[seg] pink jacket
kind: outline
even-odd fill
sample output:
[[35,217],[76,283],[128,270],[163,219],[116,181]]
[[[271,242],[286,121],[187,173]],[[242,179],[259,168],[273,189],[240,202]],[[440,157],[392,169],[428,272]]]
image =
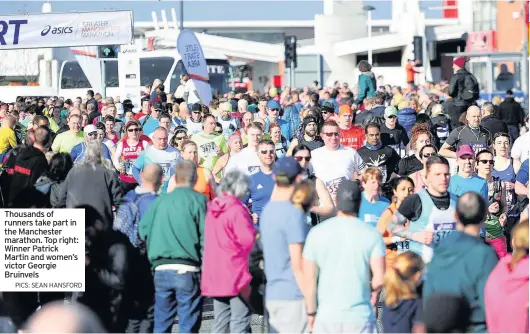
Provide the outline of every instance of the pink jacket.
[[509,264],[512,258],[511,254],[500,260],[488,278],[485,288],[485,298],[486,320],[488,333],[529,333],[529,315],[528,311],[529,299],[529,260],[528,256],[522,259],[516,266],[512,273],[509,269]]
[[231,195],[225,194],[209,202],[205,222],[205,235],[201,284],[202,295],[210,297],[220,297],[237,296],[244,287],[248,285],[252,278],[249,272],[249,256],[254,244],[256,232],[248,210],[239,199]]

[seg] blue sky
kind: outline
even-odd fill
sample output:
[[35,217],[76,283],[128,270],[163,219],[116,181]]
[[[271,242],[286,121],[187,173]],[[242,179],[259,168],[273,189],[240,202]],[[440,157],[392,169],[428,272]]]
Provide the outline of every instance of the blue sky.
[[[198,21],[253,20],[308,20],[313,19],[315,14],[323,13],[323,2],[319,0],[273,1],[254,0],[236,1],[209,1],[189,0],[184,2],[184,14],[185,20]],[[176,7],[178,12],[177,1],[95,1],[78,1],[74,0],[64,1],[52,1],[53,12],[85,11],[117,9],[133,9],[135,20],[142,21],[151,21],[151,11],[155,10],[159,13],[163,8],[169,13],[170,7]],[[21,0],[13,1],[0,0],[1,14],[16,14],[20,12],[31,13],[40,13],[43,1],[25,1]],[[364,2],[377,8],[373,13],[373,19],[391,19],[391,0],[365,0]],[[440,6],[442,1],[434,1],[421,1],[420,8]],[[427,17],[432,18],[441,17],[441,12],[427,11]]]

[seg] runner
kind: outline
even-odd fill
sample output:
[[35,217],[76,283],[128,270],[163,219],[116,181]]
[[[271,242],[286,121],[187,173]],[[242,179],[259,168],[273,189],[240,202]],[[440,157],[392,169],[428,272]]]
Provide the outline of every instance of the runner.
[[300,140],[295,136],[291,142],[289,149],[286,156],[291,156],[294,148],[300,144],[305,145],[310,148],[311,151],[321,147],[325,144],[324,143],[318,132],[318,126],[317,119],[311,115],[305,117],[302,123],[302,132],[303,134]]
[[205,167],[211,171],[214,167],[216,162],[222,154],[226,153],[227,149],[226,139],[223,135],[215,132],[216,122],[215,116],[208,114],[203,119],[203,131],[192,136],[192,140],[196,143],[199,149],[199,165]]
[[404,158],[399,161],[398,168],[398,174],[401,176],[407,176],[413,173],[422,169],[423,167],[419,154],[422,148],[426,145],[430,144],[434,144],[434,139],[429,127],[427,124],[416,124],[411,131],[411,140],[410,144],[414,154]]
[[162,169],[164,175],[162,185],[158,193],[166,193],[169,181],[175,170],[175,167],[178,161],[182,159],[179,151],[176,149],[168,145],[168,134],[166,129],[158,127],[155,131],[153,145],[147,147],[141,152],[132,165],[132,173],[137,183],[141,182],[140,175],[140,171],[147,165],[152,163],[159,164]]
[[380,195],[380,190],[383,178],[383,176],[380,170],[373,167],[369,167],[361,174],[361,185],[363,189],[360,209],[358,215],[359,218],[373,227],[376,227],[378,221],[385,210],[391,203],[385,197]]
[[397,123],[397,115],[398,111],[395,107],[389,106],[384,109],[384,123],[380,125],[381,137],[381,141],[384,146],[390,146],[397,152],[400,157],[404,157],[408,154],[408,149],[407,147],[410,141],[406,131],[404,127]]
[[146,141],[140,139],[140,125],[138,121],[134,120],[128,122],[125,126],[126,136],[117,144],[113,159],[113,163],[115,167],[119,172],[122,183],[122,187],[125,193],[135,188],[138,183],[134,177],[133,172],[133,167],[137,158],[139,157],[140,153],[146,149],[150,144]]
[[247,129],[248,146],[230,158],[225,168],[225,172],[229,172],[233,169],[239,169],[250,175],[258,171],[260,164],[257,154],[257,147],[259,143],[263,137],[263,131],[261,127],[255,123],[252,123]]
[[427,181],[429,188],[417,194],[410,195],[406,198],[398,209],[392,220],[388,226],[388,231],[396,235],[408,239],[404,242],[398,244],[398,254],[409,250],[421,255],[425,263],[429,263],[432,257],[432,246],[437,244],[445,237],[455,230],[454,216],[457,198],[448,192],[450,178],[448,161],[442,157],[435,155],[427,159],[426,168]]
[[487,129],[480,125],[481,115],[481,111],[479,107],[475,106],[470,106],[467,110],[466,115],[467,125],[461,126],[453,130],[445,142],[440,149],[439,154],[448,158],[457,158],[457,154],[455,152],[459,149],[461,145],[470,145],[475,154],[484,149],[486,149],[491,145],[492,135]]
[[350,180],[358,178],[366,166],[360,155],[354,150],[340,145],[340,129],[337,123],[330,121],[324,123],[322,133],[325,146],[312,151],[312,165],[316,176],[323,181],[334,202],[336,202],[336,195],[339,184],[344,180]]
[[352,122],[353,117],[353,113],[351,109],[348,105],[343,105],[339,107],[338,117],[339,119],[338,124],[340,128],[340,144],[346,147],[349,147],[353,149],[358,150],[364,145],[365,141],[365,133],[364,129],[359,126],[354,125]]
[[[485,200],[488,200],[488,189],[487,182],[475,174],[475,154],[470,145],[461,145],[456,154],[458,167],[458,173],[452,176],[451,179],[448,191],[454,195],[459,196],[468,191],[473,191],[482,195]],[[493,165],[494,161],[492,160],[485,160],[484,162],[478,161],[481,163],[487,163]]]
[[246,202],[251,201],[251,207],[252,217],[254,224],[258,224],[261,213],[266,204],[269,202],[274,188],[275,182],[273,178],[273,173],[272,173],[275,161],[275,152],[274,143],[268,139],[262,139],[258,145],[258,156],[260,163],[259,170],[251,176],[251,180],[248,197]]
[[395,150],[390,147],[383,145],[381,141],[381,134],[379,125],[375,123],[370,123],[365,127],[366,139],[367,137],[366,144],[357,151],[365,163],[367,167],[374,167],[379,169],[382,174],[382,182],[385,183],[389,181],[393,177],[397,175],[399,162],[401,159]]

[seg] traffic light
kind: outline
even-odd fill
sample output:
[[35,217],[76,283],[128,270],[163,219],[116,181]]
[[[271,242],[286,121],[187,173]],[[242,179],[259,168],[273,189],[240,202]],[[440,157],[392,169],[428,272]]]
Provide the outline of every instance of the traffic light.
[[99,46],[98,49],[98,58],[102,58],[106,59],[113,58],[118,58],[119,50],[119,45],[107,45],[103,46]]
[[423,64],[423,38],[420,36],[414,36],[411,51],[409,58],[416,61],[417,59],[418,63],[417,66],[422,66]]
[[296,36],[286,36],[284,40],[285,56],[285,67],[288,68],[292,67],[295,68],[297,67],[297,55],[296,51],[297,45],[297,40]]

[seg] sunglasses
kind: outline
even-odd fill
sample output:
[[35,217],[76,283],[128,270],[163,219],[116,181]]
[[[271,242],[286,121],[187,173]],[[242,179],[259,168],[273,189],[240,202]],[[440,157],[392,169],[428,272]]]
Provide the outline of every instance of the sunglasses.
[[334,137],[339,137],[340,134],[337,132],[330,132],[326,133],[322,133],[329,138]]
[[437,154],[435,153],[426,153],[422,154],[423,159],[424,158],[428,158],[432,156],[434,156]]
[[90,132],[92,133],[88,133],[89,138],[90,137],[94,137],[97,136],[97,132]]
[[280,109],[276,108],[274,108],[269,110],[273,111],[280,111]]
[[494,160],[479,160],[480,163],[485,164],[494,165]]
[[138,132],[141,130],[138,128],[132,128],[134,129],[129,128],[127,131],[131,133],[134,132]]
[[304,156],[295,156],[294,159],[295,157],[296,161],[301,162],[302,160],[306,160],[304,161],[309,162],[311,159],[312,158],[308,156],[302,157]]
[[260,150],[260,152],[263,156],[264,155],[268,153],[270,154],[274,154],[275,152],[275,150],[273,149],[269,150]]
[[397,116],[391,115],[392,116],[387,116],[388,119],[393,119],[397,118]]

